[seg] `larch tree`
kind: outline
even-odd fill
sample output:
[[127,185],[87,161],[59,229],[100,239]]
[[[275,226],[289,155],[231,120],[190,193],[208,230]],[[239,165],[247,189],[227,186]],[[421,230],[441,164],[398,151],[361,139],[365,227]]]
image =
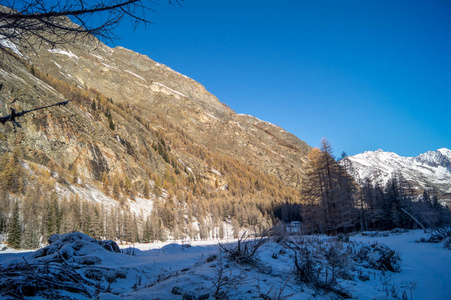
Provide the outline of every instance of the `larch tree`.
[[332,147],[326,139],[322,139],[321,149],[315,148],[308,154],[307,161],[304,167],[304,171],[302,181],[302,189],[301,194],[305,204],[303,215],[304,222],[310,230],[317,232],[337,232],[337,230],[350,230],[354,226],[353,222],[355,219],[355,198],[356,186],[353,180],[342,166],[337,163],[333,155]]

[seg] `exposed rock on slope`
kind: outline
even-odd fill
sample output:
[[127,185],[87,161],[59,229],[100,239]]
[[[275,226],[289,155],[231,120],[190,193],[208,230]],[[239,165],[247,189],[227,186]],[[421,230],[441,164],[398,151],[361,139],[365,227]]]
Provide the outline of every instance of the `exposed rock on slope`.
[[[248,163],[264,172],[278,176],[292,186],[298,185],[298,175],[303,159],[309,150],[309,146],[292,135],[287,133],[280,128],[258,120],[250,116],[238,115],[212,95],[206,91],[204,87],[195,81],[151,60],[147,57],[121,47],[112,49],[104,45],[88,48],[70,48],[65,50],[57,49],[40,51],[39,56],[30,54],[34,65],[55,77],[78,85],[94,88],[118,103],[137,111],[137,115],[144,120],[163,119],[167,125],[183,129],[184,133],[195,143],[215,152],[235,158],[244,163]],[[173,129],[152,122],[151,126],[169,135],[174,134]],[[120,135],[134,136],[133,129],[118,125]],[[174,148],[174,152],[182,150]]]
[[[10,123],[0,129],[2,142],[0,152],[11,152],[16,146],[22,150],[25,160],[47,167],[55,174],[66,174],[62,181],[72,181],[79,184],[86,180],[102,183],[114,195],[114,184],[119,185],[123,194],[135,190],[142,195],[147,181],[174,192],[199,186],[204,193],[210,188],[233,189],[232,194],[236,196],[236,191],[245,189],[244,193],[264,190],[269,195],[280,197],[285,192],[275,195],[281,187],[294,188],[299,186],[302,164],[310,148],[307,144],[279,127],[246,115],[239,115],[212,95],[199,83],[144,56],[121,47],[111,48],[93,39],[82,45],[69,45],[59,49],[51,49],[44,44],[35,51],[14,45],[14,51],[3,50],[0,65],[0,81],[3,85],[0,97],[1,116],[8,114],[10,106],[19,111],[68,99],[72,100],[68,106],[34,113],[21,119],[23,127],[16,134]],[[290,190],[286,195],[294,196]]]

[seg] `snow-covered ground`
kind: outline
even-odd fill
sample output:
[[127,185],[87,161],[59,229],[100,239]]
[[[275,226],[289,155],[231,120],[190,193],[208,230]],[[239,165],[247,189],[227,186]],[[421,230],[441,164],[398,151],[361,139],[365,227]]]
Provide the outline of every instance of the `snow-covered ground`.
[[[220,251],[216,241],[194,242],[189,244],[165,243],[130,245],[121,245],[121,252],[107,251],[106,246],[82,234],[56,236],[52,244],[35,252],[27,252],[10,250],[0,251],[0,295],[5,293],[7,287],[25,285],[30,286],[34,280],[42,286],[49,279],[66,281],[77,272],[80,276],[74,284],[81,290],[86,287],[84,293],[59,290],[54,286],[47,295],[41,293],[40,297],[28,297],[32,299],[40,298],[69,297],[77,299],[89,299],[98,294],[98,299],[213,299],[222,297],[232,299],[341,299],[337,295],[352,295],[353,299],[402,299],[403,292],[409,299],[451,299],[451,251],[443,248],[443,244],[414,243],[426,235],[421,230],[402,233],[392,233],[369,236],[361,234],[350,238],[350,241],[322,236],[286,238],[278,243],[271,238],[261,246],[255,256],[248,262],[238,262],[230,258],[225,251]],[[310,259],[313,264],[311,269],[318,273],[325,283],[332,275],[332,265],[337,279],[333,287],[324,289],[318,284],[299,282],[300,274],[295,272],[294,252],[301,266]],[[390,251],[383,244],[396,251],[401,259],[401,273],[377,269],[381,257]],[[226,248],[231,249],[237,245],[236,241],[223,241]],[[44,283],[36,279],[42,277]]]
[[[410,286],[416,286],[412,290],[413,299],[451,299],[451,251],[443,248],[443,243],[432,244],[430,243],[416,243],[415,241],[426,236],[421,230],[417,230],[401,234],[391,235],[384,237],[378,237],[358,236],[351,239],[362,242],[378,241],[399,252],[402,262],[402,272],[398,273],[392,273],[390,283],[401,291],[405,289],[408,290],[408,295],[410,300]],[[362,297],[361,299],[374,299]]]

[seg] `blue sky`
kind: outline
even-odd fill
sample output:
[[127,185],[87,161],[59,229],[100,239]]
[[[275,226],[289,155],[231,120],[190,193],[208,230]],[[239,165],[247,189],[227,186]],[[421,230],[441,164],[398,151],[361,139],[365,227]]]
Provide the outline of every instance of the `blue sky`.
[[420,153],[444,147],[451,149],[451,2],[447,0],[408,1],[286,0],[234,0],[224,1],[202,0],[184,0],[181,6],[170,6],[166,0],[159,0],[152,6],[158,13],[150,16],[154,23],[146,28],[142,26],[134,31],[127,21],[114,31],[122,38],[114,41],[114,46],[122,46],[146,55],[201,83],[212,93],[238,113],[246,113],[281,126],[312,146],[318,146],[324,136],[330,141],[338,157],[343,150],[350,155],[381,148],[405,156],[415,156]]

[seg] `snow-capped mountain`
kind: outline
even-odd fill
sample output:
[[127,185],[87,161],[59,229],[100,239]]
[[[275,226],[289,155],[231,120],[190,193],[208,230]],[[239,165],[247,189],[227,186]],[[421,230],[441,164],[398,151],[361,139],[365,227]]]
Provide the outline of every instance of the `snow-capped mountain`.
[[435,151],[431,151],[421,154],[416,157],[403,157],[391,152],[386,152],[382,150],[372,151],[367,151],[363,153],[347,157],[341,161],[342,165],[346,166],[350,173],[353,175],[357,182],[361,183],[367,178],[384,186],[388,180],[394,173],[399,172],[406,178],[419,193],[425,189],[436,188],[442,195],[442,200],[451,199],[451,149],[442,148]]

